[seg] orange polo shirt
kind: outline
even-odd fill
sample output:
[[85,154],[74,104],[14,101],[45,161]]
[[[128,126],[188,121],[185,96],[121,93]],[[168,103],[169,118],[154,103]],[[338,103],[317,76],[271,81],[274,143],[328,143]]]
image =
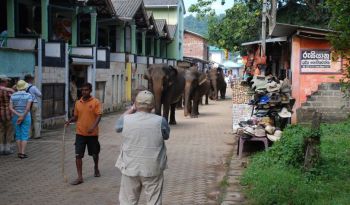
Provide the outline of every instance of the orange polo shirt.
[[102,108],[101,104],[98,99],[92,97],[86,101],[85,102],[82,98],[75,103],[74,116],[77,117],[76,128],[76,133],[80,135],[87,136],[98,136],[98,126],[96,127],[92,133],[88,133],[88,131],[93,125],[96,120],[102,113]]

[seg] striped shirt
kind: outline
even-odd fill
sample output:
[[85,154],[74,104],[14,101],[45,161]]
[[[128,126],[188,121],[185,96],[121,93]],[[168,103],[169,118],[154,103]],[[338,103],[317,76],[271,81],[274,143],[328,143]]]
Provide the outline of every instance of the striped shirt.
[[24,113],[28,102],[32,102],[33,100],[33,98],[31,94],[26,92],[27,91],[17,91],[19,92],[15,92],[11,97],[10,102],[12,103],[14,110],[16,110],[18,113],[22,114]]
[[11,90],[13,89],[0,87],[0,121],[6,121],[11,120],[11,113],[9,108],[10,98],[11,94],[15,91]]

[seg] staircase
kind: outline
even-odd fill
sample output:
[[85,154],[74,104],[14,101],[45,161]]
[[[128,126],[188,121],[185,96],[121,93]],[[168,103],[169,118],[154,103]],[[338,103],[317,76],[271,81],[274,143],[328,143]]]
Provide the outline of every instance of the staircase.
[[303,103],[301,107],[297,109],[297,123],[310,123],[311,121],[313,112],[316,111],[322,113],[322,122],[336,122],[344,120],[348,118],[350,114],[350,98],[346,97],[340,88],[340,83],[323,83],[318,86],[318,90],[312,93],[311,95],[307,96],[307,102]]

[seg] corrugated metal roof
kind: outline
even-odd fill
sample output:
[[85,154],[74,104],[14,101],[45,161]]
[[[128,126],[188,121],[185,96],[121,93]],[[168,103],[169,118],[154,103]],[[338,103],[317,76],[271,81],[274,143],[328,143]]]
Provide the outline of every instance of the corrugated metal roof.
[[178,5],[178,0],[144,0],[145,7],[146,6],[156,6],[154,5],[161,6],[176,5]]
[[156,25],[161,34],[163,35],[163,31],[164,27],[166,24],[166,20],[164,19],[155,19]]
[[173,25],[168,25],[169,35],[170,39],[173,39],[174,38],[177,27],[177,24]]
[[124,18],[128,19],[133,18],[136,13],[140,7],[143,1],[141,0],[112,0],[113,5],[119,18],[123,19]]

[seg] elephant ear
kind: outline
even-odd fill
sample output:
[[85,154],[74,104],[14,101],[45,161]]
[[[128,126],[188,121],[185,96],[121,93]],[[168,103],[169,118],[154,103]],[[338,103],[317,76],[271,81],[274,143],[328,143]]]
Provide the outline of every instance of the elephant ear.
[[169,76],[168,81],[169,79],[168,83],[169,81],[169,86],[171,86],[176,80],[178,73],[177,69],[170,65],[169,66]]

